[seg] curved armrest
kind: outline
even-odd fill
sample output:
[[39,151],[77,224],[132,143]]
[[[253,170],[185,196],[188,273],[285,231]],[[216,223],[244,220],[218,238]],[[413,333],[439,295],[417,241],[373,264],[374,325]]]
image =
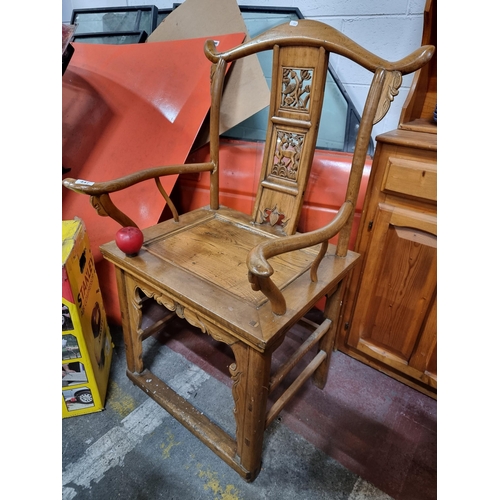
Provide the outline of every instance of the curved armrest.
[[274,313],[280,315],[286,313],[286,304],[282,293],[269,278],[275,272],[268,260],[277,255],[313,246],[321,243],[322,247],[311,268],[311,281],[317,281],[317,269],[327,250],[328,240],[337,234],[347,222],[354,209],[352,203],[348,201],[343,203],[334,219],[327,225],[322,228],[306,233],[292,235],[263,242],[255,246],[249,253],[247,257],[248,277],[253,290],[263,292],[269,299]]
[[109,195],[111,193],[119,191],[149,179],[154,179],[157,187],[163,197],[171,210],[175,220],[178,221],[179,217],[176,209],[168,195],[161,184],[160,177],[170,175],[188,173],[196,173],[206,171],[213,171],[215,167],[214,163],[204,163],[182,164],[151,168],[141,171],[113,180],[105,182],[93,182],[79,179],[67,178],[63,180],[63,185],[67,188],[78,193],[89,195],[91,203],[99,215],[104,216],[108,216],[123,226],[133,226],[138,227],[136,223],[114,205]]
[[210,171],[214,169],[214,163],[195,163],[193,164],[182,164],[158,167],[151,168],[134,173],[114,180],[103,182],[93,182],[79,179],[67,178],[63,180],[63,185],[67,188],[81,194],[86,194],[92,196],[97,196],[122,190],[143,181],[158,178],[163,176],[187,173],[195,173],[205,171]]
[[249,253],[247,259],[247,265],[249,270],[252,274],[264,277],[269,277],[275,272],[267,260],[277,255],[296,250],[313,246],[320,243],[327,241],[338,233],[345,224],[352,212],[353,208],[352,203],[348,202],[344,202],[334,219],[327,225],[322,228],[306,233],[296,234],[262,242],[253,248]]

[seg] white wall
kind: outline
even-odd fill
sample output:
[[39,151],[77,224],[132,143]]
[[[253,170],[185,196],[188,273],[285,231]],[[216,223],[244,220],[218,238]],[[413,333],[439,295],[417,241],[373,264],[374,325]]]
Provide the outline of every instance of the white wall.
[[[317,19],[336,28],[370,51],[388,60],[396,60],[405,56],[420,46],[423,26],[423,13],[426,0],[249,0],[238,0],[238,4],[252,6],[298,7],[306,18]],[[346,89],[359,112],[366,97],[371,74],[367,71],[358,68],[350,62],[338,57],[331,59],[336,72]],[[62,22],[70,22],[72,9],[115,6],[155,5],[159,8],[170,8],[174,2],[170,0],[62,0]],[[374,127],[374,135],[397,128],[400,114],[411,84],[412,75],[404,76],[399,93],[385,118]]]

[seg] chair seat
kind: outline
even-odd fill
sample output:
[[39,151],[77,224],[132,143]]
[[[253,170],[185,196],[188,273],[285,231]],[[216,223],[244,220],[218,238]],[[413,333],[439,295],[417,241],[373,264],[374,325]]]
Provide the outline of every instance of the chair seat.
[[112,241],[100,247],[104,257],[136,279],[137,285],[146,295],[151,296],[171,310],[179,311],[181,306],[183,317],[186,310],[196,311],[197,319],[187,314],[186,319],[206,324],[212,323],[228,334],[262,351],[281,342],[281,336],[323,296],[332,292],[336,285],[354,265],[360,255],[349,251],[346,257],[335,256],[336,245],[330,245],[320,267],[318,282],[311,282],[309,270],[319,250],[319,245],[307,249],[294,251],[272,258],[270,262],[274,269],[273,280],[284,295],[287,302],[287,311],[282,317],[272,313],[269,301],[263,293],[252,290],[248,280],[247,255],[254,246],[267,239],[277,238],[282,235],[281,229],[276,226],[254,224],[248,215],[222,206],[217,212],[205,207],[180,216],[179,222],[169,220],[144,230],[144,243],[138,257],[127,257]]

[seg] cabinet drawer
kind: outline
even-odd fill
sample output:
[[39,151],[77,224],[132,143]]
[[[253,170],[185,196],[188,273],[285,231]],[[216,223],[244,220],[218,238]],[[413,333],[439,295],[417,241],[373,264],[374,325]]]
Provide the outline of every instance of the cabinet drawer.
[[397,157],[389,157],[387,163],[382,188],[385,191],[397,193],[435,202],[437,201],[437,166],[435,162],[416,161]]

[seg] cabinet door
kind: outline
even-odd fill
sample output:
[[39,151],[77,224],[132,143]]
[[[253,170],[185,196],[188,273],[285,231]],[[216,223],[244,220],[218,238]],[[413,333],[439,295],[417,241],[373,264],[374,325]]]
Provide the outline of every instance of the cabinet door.
[[[409,361],[409,369],[413,375],[431,387],[437,389],[437,304],[435,296],[423,328],[422,333],[414,351]],[[413,373],[412,369],[416,370]]]
[[394,368],[410,377],[418,379],[435,387],[436,383],[435,352],[436,340],[437,232],[437,221],[434,215],[397,207],[386,204],[379,204],[373,221],[370,225],[371,236],[365,252],[366,258],[354,310],[351,318],[347,340],[348,345]]

